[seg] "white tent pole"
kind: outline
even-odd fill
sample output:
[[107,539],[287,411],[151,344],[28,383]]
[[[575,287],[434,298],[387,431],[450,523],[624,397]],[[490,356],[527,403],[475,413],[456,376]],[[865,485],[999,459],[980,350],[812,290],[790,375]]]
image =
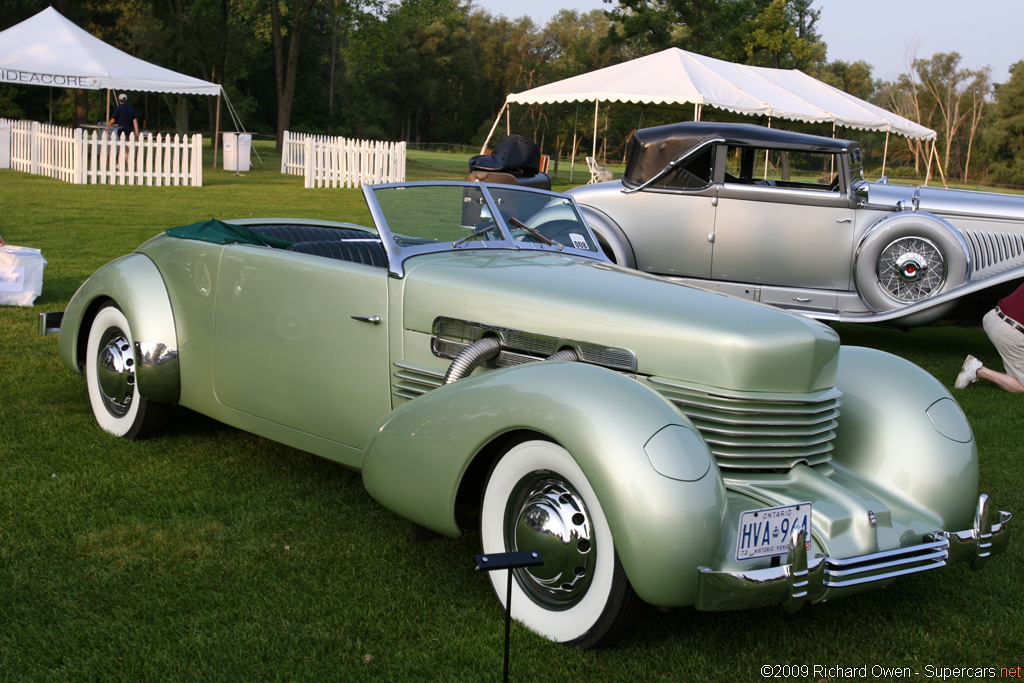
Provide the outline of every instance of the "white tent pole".
[[597,145],[598,117],[599,100],[595,99],[594,127],[593,134],[594,135],[592,145],[592,156],[597,163],[596,151]]
[[699,103],[695,103],[695,112],[694,121],[700,121],[702,113],[702,105]]
[[214,134],[213,145],[213,168],[216,169],[218,157],[218,147],[220,123],[220,110],[221,98],[219,94],[217,95]]
[[510,108],[506,108],[506,135],[511,135]]
[[574,120],[574,128],[573,141],[570,159],[570,175],[569,182],[573,182],[573,176],[575,160],[578,147],[577,147],[579,104],[577,103],[576,113]]
[[[830,178],[835,176],[835,155],[830,155]],[[833,128],[832,135],[833,139],[836,139],[837,128],[836,124],[836,120],[834,118],[833,123]]]
[[506,101],[500,110],[483,144],[479,153],[484,155],[485,153],[489,142],[495,130],[500,122],[502,115],[510,104]]
[[[932,152],[932,157],[934,157],[936,162],[936,166],[938,170],[943,183],[943,186],[948,188],[948,183],[946,177],[945,179],[944,170],[940,161],[937,154],[937,137],[933,139]],[[929,163],[929,171],[930,169],[930,161]]]
[[891,129],[887,128],[886,133],[885,143],[883,155],[882,176],[885,176],[885,172],[887,159],[887,154],[889,142],[890,130]]
[[933,140],[932,148],[927,157],[926,174],[924,185],[927,187],[931,176],[931,166],[932,158],[935,153],[935,145],[937,141]]
[[[765,159],[764,172],[763,177],[767,179],[768,173],[768,158],[769,154],[767,148],[765,151]],[[771,122],[772,120],[769,114],[768,121],[768,128],[771,128]]]

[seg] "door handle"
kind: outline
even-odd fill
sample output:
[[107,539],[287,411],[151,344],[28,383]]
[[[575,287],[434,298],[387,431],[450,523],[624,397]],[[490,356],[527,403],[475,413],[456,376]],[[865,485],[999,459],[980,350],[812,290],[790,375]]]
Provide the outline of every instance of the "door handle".
[[352,319],[357,321],[369,323],[375,325],[380,324],[381,320],[380,316],[376,315],[370,316],[351,316]]
[[849,216],[845,218],[837,219],[836,223],[848,223],[852,222],[852,220]]

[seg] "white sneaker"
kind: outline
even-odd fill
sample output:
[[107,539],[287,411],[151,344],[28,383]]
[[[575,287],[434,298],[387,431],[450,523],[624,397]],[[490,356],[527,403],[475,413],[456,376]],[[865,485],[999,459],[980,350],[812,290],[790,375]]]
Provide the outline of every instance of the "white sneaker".
[[977,371],[984,366],[979,360],[969,354],[964,362],[961,370],[954,384],[954,388],[958,389],[962,389],[977,381]]

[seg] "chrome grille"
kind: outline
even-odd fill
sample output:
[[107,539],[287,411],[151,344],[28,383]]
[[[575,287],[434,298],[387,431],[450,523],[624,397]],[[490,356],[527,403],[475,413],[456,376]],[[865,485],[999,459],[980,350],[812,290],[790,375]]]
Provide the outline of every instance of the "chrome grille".
[[949,544],[947,538],[914,546],[886,551],[846,559],[826,558],[825,587],[840,588],[890,579],[904,575],[943,567],[947,563]]
[[813,466],[830,461],[841,402],[841,391],[835,389],[794,397],[777,396],[757,397],[710,392],[663,379],[650,378],[649,382],[691,420],[706,441],[721,468],[750,471],[789,469],[800,462]]
[[1020,264],[1024,263],[1024,235],[1015,233],[1000,233],[965,230],[961,231],[968,244],[974,269],[974,278],[990,275]]

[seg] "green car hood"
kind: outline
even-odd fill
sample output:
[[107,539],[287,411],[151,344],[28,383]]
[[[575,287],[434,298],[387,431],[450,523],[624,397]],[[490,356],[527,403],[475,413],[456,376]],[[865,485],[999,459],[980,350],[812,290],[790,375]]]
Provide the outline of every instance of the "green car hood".
[[467,251],[415,257],[406,262],[404,322],[406,329],[430,335],[435,318],[441,316],[624,349],[635,353],[638,373],[731,391],[777,393],[806,393],[834,387],[839,343],[837,335],[826,325],[773,308],[701,290],[604,263],[549,252]]

